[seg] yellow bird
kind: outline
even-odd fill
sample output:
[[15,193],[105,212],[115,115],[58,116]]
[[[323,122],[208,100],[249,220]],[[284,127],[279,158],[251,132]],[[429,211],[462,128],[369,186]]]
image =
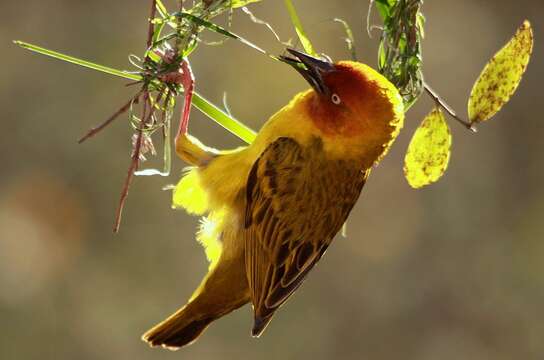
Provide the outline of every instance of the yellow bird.
[[205,216],[197,238],[206,246],[211,263],[209,271],[186,305],[143,335],[143,339],[151,345],[175,349],[194,342],[211,322],[250,302],[254,311],[253,336],[257,337],[262,333],[274,314],[303,282],[308,273],[321,258],[350,213],[373,167],[386,153],[402,127],[404,118],[403,102],[396,88],[385,78],[367,65],[350,61],[332,62],[289,49],[291,55],[282,59],[304,76],[312,88],[297,95],[266,122],[251,145],[231,151],[219,151],[205,146],[189,134],[177,138],[176,151],[180,157],[194,166],[185,174],[175,192],[175,202],[191,213]]

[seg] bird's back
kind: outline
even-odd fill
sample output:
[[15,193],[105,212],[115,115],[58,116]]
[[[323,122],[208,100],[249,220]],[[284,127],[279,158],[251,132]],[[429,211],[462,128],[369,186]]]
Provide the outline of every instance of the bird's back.
[[249,175],[246,189],[245,238],[246,269],[255,312],[254,336],[260,334],[274,313],[301,284],[308,273],[325,252],[333,238],[342,226],[358,197],[370,170],[360,168],[360,163],[349,159],[330,159],[324,149],[323,140],[315,136],[309,143],[302,145],[292,138],[282,137],[269,145],[254,165]]

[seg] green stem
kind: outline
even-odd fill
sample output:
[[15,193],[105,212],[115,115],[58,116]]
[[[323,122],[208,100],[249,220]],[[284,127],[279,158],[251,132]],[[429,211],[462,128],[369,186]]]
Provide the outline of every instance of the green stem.
[[[238,120],[230,116],[213,104],[199,94],[194,92],[193,103],[197,109],[219,124],[227,130],[247,143],[251,143],[256,138],[256,133],[250,128]],[[60,60],[112,75],[123,78],[136,81],[143,81],[142,75],[138,74],[116,69],[91,62],[47,49],[22,41],[14,41],[15,44],[25,49],[44,55]]]

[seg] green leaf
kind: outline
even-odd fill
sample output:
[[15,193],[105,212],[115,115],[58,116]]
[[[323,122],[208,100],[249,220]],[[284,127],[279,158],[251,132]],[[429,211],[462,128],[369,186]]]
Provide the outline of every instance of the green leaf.
[[159,13],[160,16],[163,17],[163,18],[168,16],[168,12],[165,6],[161,0],[156,0],[156,8]]
[[[158,13],[161,18],[162,19],[166,19],[170,17],[170,15],[165,6],[162,2],[161,0],[157,0],[156,3],[156,8]],[[164,26],[164,25],[168,24],[171,28],[176,28],[176,26],[175,22],[171,21],[167,21],[165,22],[160,22],[160,24]],[[157,23],[156,19],[151,19],[152,22]],[[154,38],[154,42],[157,41],[158,37],[157,35],[155,40]]]
[[411,140],[405,157],[404,172],[406,178],[409,184],[414,188],[420,188],[437,181],[445,172],[449,164],[451,145],[451,134],[443,114],[440,108],[435,108],[423,121],[416,131]]
[[424,28],[425,28],[426,19],[424,15],[420,12],[418,12],[416,21],[418,30],[419,30],[421,38],[423,39],[425,36],[425,32]]
[[383,69],[385,67],[386,63],[386,58],[387,56],[385,52],[384,43],[382,42],[380,42],[378,50],[378,65],[380,69]]
[[126,71],[114,69],[109,67],[90,62],[57,52],[34,45],[26,42],[20,41],[14,41],[15,44],[25,49],[60,60],[95,70],[112,75],[128,79],[137,81],[142,80],[142,77],[138,74],[131,73]]
[[303,28],[302,24],[294,6],[291,0],[284,0],[286,6],[292,22],[295,28],[297,34],[306,53],[313,56],[317,55],[312,45]]
[[345,41],[346,41],[349,50],[351,54],[351,57],[353,61],[357,61],[357,58],[355,46],[355,39],[352,31],[348,23],[344,20],[339,18],[335,18],[334,21],[339,23],[343,25],[346,35]]
[[391,9],[394,7],[398,0],[374,0],[376,7],[377,8],[381,18],[383,22],[384,21],[389,18],[390,18],[391,14]]
[[193,99],[193,105],[224,128],[249,144],[253,142],[257,134],[250,128],[241,122],[234,118],[229,116],[229,115],[203,97],[195,93]]
[[513,37],[502,49],[498,51],[486,65],[472,89],[468,104],[469,119],[471,123],[475,123],[485,121],[494,116],[509,100],[516,90],[528,65],[531,55],[533,47],[533,35],[531,24],[526,19]]
[[271,25],[271,24],[263,20],[256,17],[247,7],[242,7],[242,11],[250,17],[251,21],[255,23],[256,24],[266,26],[269,31],[273,34],[277,41],[283,44],[285,44],[286,43],[282,42],[279,36]]
[[[193,98],[193,105],[206,115],[232,133],[247,143],[251,143],[257,134],[244,124],[227,114],[207,100],[195,91]],[[21,41],[14,41],[14,43],[28,50],[57,59],[95,70],[101,72],[117,76],[123,78],[136,81],[143,81],[142,75],[124,71],[101,65],[60,53]]]
[[203,26],[213,31],[225,36],[236,39],[242,38],[241,37],[215,24],[203,19],[199,17],[186,12],[179,12],[174,14],[175,17],[183,18],[188,20],[198,25]]
[[243,7],[249,4],[261,1],[262,0],[232,0],[231,3],[231,8],[238,8]]
[[188,13],[182,12],[184,13],[176,13],[175,16],[186,19],[196,24],[207,28],[210,30],[227,37],[235,39],[252,48],[276,60],[276,57],[269,54],[264,50],[256,45],[252,43],[248,40],[240,36],[225,29],[220,26],[198,17]]
[[372,1],[378,9],[382,18],[383,24],[378,55],[378,71],[397,87],[404,101],[405,109],[409,109],[421,95],[423,88],[423,80],[421,68],[421,42],[423,34],[424,19],[420,11],[423,0],[374,0]]

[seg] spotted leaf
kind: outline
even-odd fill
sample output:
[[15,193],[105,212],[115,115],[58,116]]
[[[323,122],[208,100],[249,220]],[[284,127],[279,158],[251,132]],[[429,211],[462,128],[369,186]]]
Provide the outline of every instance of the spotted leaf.
[[498,52],[494,56],[486,65],[473,87],[469,100],[468,106],[469,120],[473,123],[485,121],[494,116],[509,100],[516,90],[520,82],[529,62],[533,47],[533,32],[529,21],[525,21],[511,40]]
[[445,172],[448,166],[450,156],[451,144],[451,134],[443,114],[439,108],[435,108],[423,121],[415,133],[410,143],[405,157],[404,172],[406,178],[409,184],[414,188],[420,188],[437,181]]

